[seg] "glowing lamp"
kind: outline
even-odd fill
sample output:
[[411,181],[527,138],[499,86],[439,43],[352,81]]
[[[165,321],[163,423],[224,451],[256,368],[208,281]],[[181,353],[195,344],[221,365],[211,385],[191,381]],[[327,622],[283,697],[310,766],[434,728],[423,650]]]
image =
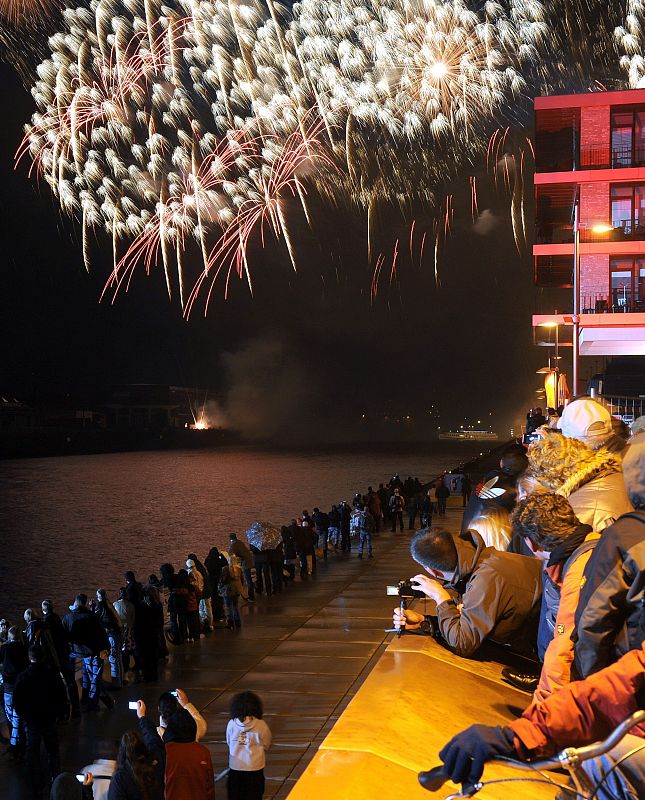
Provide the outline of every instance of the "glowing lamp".
[[592,226],[591,230],[595,233],[601,234],[603,233],[607,233],[613,230],[613,226],[605,223],[600,223]]

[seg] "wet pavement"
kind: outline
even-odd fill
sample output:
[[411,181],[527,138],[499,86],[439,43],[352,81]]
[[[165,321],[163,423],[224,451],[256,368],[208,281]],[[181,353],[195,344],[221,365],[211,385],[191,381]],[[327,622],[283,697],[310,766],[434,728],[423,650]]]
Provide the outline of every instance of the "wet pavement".
[[[228,766],[225,736],[230,698],[238,691],[253,690],[264,700],[265,718],[273,734],[273,744],[267,758],[265,799],[286,797],[345,708],[379,659],[392,636],[383,630],[390,626],[394,598],[386,596],[386,585],[415,574],[418,569],[409,557],[409,533],[382,533],[374,538],[374,558],[359,560],[355,554],[338,553],[319,563],[316,576],[303,582],[298,579],[279,596],[262,597],[242,609],[242,631],[229,631],[221,626],[199,643],[174,648],[167,661],[161,664],[158,684],[133,684],[114,694],[116,708],[86,714],[60,728],[62,769],[75,772],[93,761],[102,742],[116,741],[134,722],[134,712],[128,711],[128,700],[144,699],[152,716],[160,692],[176,687],[182,687],[207,720],[208,730],[202,741],[210,749],[216,774]],[[5,755],[0,761],[0,796],[9,800],[22,800],[30,797],[24,777]],[[220,799],[226,795],[223,781],[215,790]]]

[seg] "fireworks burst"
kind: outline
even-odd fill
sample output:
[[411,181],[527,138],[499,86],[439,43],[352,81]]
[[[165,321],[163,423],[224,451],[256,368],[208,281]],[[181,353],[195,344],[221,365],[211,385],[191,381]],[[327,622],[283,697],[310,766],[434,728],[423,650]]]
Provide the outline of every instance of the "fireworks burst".
[[[534,88],[556,85],[566,70],[565,57],[547,75],[544,54],[587,20],[534,0],[511,0],[473,4],[460,0],[305,0],[288,9],[270,0],[177,0],[171,7],[158,0],[91,0],[90,5],[64,11],[64,28],[50,39],[52,57],[39,66],[33,93],[37,108],[17,157],[30,155],[34,167],[51,187],[63,210],[82,225],[84,256],[89,267],[92,240],[101,230],[109,235],[115,264],[104,291],[112,296],[129,285],[138,264],[149,273],[158,263],[164,269],[169,296],[177,295],[188,314],[202,289],[206,289],[206,308],[218,277],[223,274],[225,296],[233,273],[253,287],[248,252],[251,241],[264,244],[267,229],[281,241],[294,270],[299,261],[289,222],[299,213],[316,233],[315,209],[322,203],[342,204],[367,216],[367,258],[371,263],[383,208],[397,208],[408,221],[421,206],[429,223],[409,222],[410,261],[416,240],[421,264],[428,235],[434,240],[435,279],[439,285],[438,257],[451,227],[454,210],[448,185],[462,167],[474,164],[485,151],[491,132],[505,120],[520,119]],[[604,52],[605,63],[612,53],[632,86],[645,81],[642,45],[643,0],[626,0],[625,17],[591,0],[585,2],[589,14],[600,13],[605,26],[584,45]],[[503,181],[511,201],[511,217],[518,249],[527,245],[522,206],[527,145],[505,148],[507,137],[497,134],[487,148],[495,179]],[[373,265],[372,295],[376,294],[383,265],[390,265],[390,283],[396,281],[402,250],[398,238]],[[471,180],[471,214],[477,217],[477,186]],[[195,284],[195,253],[202,272]]]

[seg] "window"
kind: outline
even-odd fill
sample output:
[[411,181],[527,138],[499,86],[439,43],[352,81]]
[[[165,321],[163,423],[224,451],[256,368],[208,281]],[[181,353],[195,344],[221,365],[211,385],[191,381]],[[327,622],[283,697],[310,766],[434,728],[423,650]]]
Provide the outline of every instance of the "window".
[[640,166],[645,164],[645,110],[631,109],[611,112],[611,139],[612,167],[623,167]]
[[645,235],[645,185],[619,185],[611,187],[611,221],[613,229],[622,229],[623,234],[630,236],[639,233]]
[[645,308],[645,258],[636,256],[626,256],[628,257],[612,258],[610,263],[611,279],[611,299],[612,311],[616,312],[625,311],[639,311]]

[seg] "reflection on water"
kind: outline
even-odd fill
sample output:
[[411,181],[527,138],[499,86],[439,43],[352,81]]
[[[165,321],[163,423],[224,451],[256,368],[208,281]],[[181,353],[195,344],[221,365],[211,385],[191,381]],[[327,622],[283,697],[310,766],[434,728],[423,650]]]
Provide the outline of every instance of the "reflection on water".
[[326,508],[342,499],[350,501],[354,493],[386,481],[397,470],[404,479],[409,474],[425,481],[457,462],[476,454],[478,446],[460,443],[422,452],[389,451],[385,453],[277,452],[256,451],[251,449],[125,453],[9,461],[0,462],[0,544],[2,548],[2,569],[0,573],[0,614],[16,619],[17,613],[49,596],[61,610],[78,591],[92,592],[102,585],[112,593],[121,585],[125,569],[133,569],[142,580],[167,560],[177,565],[193,550],[203,559],[211,546],[226,547],[229,532],[242,533],[253,519],[267,520],[282,524],[305,508]]

